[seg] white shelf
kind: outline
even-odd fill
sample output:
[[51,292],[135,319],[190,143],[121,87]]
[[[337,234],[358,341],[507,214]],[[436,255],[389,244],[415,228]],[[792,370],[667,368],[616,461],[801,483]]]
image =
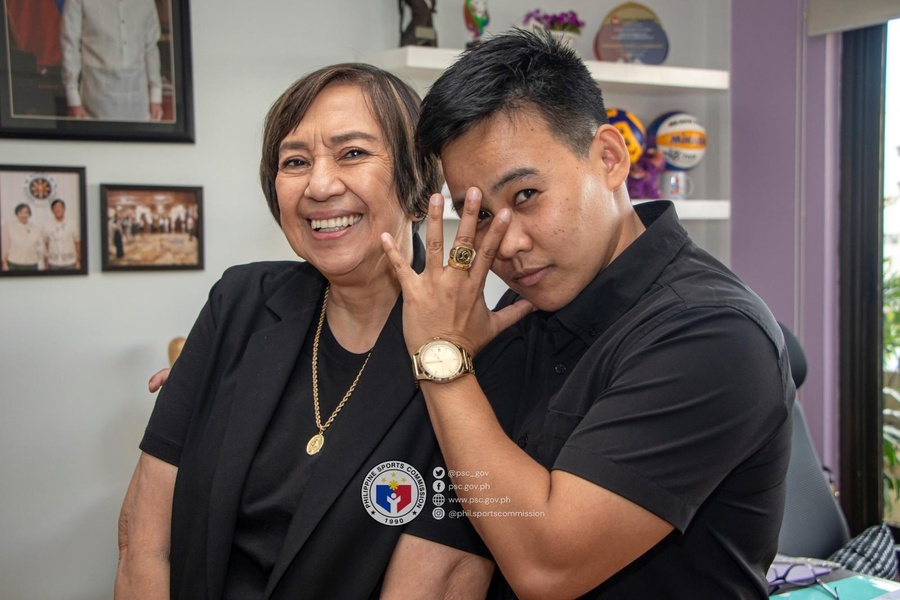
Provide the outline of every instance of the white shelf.
[[[651,94],[663,92],[669,96],[680,93],[710,93],[715,94],[727,92],[730,85],[730,73],[725,70],[620,63],[585,60],[585,64],[604,92],[612,91],[637,94]],[[462,51],[457,49],[408,46],[388,50],[368,57],[363,60],[426,88],[456,61]],[[721,221],[730,219],[730,201],[710,199],[675,200],[676,210],[681,220]],[[459,220],[445,191],[445,221]]]
[[[729,71],[657,65],[632,64],[584,60],[594,80],[603,85],[604,91],[612,90],[638,92],[666,90],[672,92],[680,90],[689,91],[723,92],[729,90],[730,80]],[[366,61],[405,78],[421,81],[433,81],[458,58],[461,50],[455,49],[408,46],[393,49],[368,57]]]
[[[672,200],[680,220],[700,220],[705,221],[726,220],[730,220],[730,200],[710,199],[687,199],[685,200]],[[632,204],[636,205],[654,200],[634,200]]]
[[389,50],[367,57],[364,61],[379,67],[402,77],[417,79],[434,80],[459,57],[461,50],[453,49],[412,46],[406,46]]
[[689,199],[687,200],[677,200],[673,201],[678,215],[681,220],[726,220],[730,219],[730,200]]
[[666,90],[670,92],[678,90],[691,91],[724,92],[729,89],[730,77],[729,71],[657,65],[650,65],[597,61],[584,61],[594,79],[602,85],[604,92],[614,90],[636,92],[645,92]]

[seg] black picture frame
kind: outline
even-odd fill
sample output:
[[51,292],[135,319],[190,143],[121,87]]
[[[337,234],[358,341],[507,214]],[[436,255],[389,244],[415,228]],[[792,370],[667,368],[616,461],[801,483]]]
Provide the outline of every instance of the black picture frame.
[[[14,165],[0,165],[0,269],[0,277],[87,275],[87,254],[86,171],[84,167]],[[62,208],[62,221],[53,212]],[[19,217],[20,212],[27,215],[27,222],[23,222]],[[33,269],[29,268],[33,258],[36,262]],[[74,262],[69,262],[74,253]],[[25,212],[23,206],[29,207]]]
[[159,50],[163,93],[163,116],[161,121],[78,118],[69,116],[62,76],[63,55],[59,38],[62,16],[56,2],[31,0],[0,0],[3,9],[0,13],[0,136],[8,138],[194,143],[194,122],[189,9],[189,0],[146,0],[156,4],[161,33],[157,46]]
[[203,270],[204,266],[203,201],[203,187],[117,184],[100,184],[102,271],[115,271]]

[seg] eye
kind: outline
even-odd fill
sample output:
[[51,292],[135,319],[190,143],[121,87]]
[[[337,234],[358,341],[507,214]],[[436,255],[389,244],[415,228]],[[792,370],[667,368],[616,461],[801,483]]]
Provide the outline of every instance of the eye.
[[359,158],[368,155],[368,152],[359,148],[353,148],[349,150],[344,154],[344,158]]
[[534,196],[538,191],[534,189],[525,189],[517,193],[514,198],[514,203],[517,205],[521,204],[529,199]]
[[478,214],[477,221],[477,228],[482,229],[488,226],[493,215],[488,211],[484,210],[480,210]]
[[300,157],[289,157],[280,162],[279,170],[289,172],[296,172],[308,166],[308,162],[304,159]]

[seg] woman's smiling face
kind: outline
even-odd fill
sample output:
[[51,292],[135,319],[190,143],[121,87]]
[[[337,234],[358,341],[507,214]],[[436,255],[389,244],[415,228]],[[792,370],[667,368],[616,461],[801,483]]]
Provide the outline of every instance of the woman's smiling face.
[[381,232],[390,232],[401,246],[401,251],[412,259],[411,219],[402,208],[393,184],[393,158],[383,132],[372,114],[362,90],[354,85],[335,83],[325,87],[315,99],[296,128],[281,141],[275,186],[281,215],[281,226],[288,241],[297,254],[311,263],[331,280],[362,275],[366,280],[389,269],[380,241]]

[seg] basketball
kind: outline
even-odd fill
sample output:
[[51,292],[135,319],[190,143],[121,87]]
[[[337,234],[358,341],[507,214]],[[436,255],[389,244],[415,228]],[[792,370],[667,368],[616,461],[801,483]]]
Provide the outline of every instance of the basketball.
[[697,166],[703,157],[706,149],[707,141],[706,130],[693,115],[678,111],[671,111],[658,116],[647,129],[647,145],[658,149],[665,159],[667,168],[674,170],[688,170]]
[[615,127],[624,137],[629,155],[631,164],[636,163],[643,153],[645,146],[646,132],[645,128],[641,122],[633,113],[620,109],[614,108],[609,108],[607,112],[609,123]]

